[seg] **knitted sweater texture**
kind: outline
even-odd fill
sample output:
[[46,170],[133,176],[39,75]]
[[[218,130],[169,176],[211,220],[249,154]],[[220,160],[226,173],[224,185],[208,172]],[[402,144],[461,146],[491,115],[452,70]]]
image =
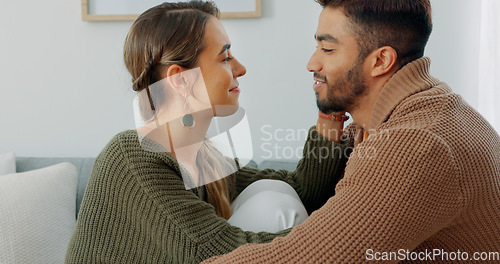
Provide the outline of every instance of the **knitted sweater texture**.
[[[84,197],[75,229],[68,248],[65,263],[142,263],[198,263],[210,257],[227,253],[246,243],[269,243],[273,238],[287,234],[290,229],[277,233],[252,233],[230,225],[222,218],[216,216],[213,206],[206,202],[206,189],[202,187],[186,191],[181,175],[180,166],[169,153],[155,153],[144,150],[139,143],[137,132],[130,130],[115,135],[96,159]],[[304,155],[295,172],[253,169],[245,167],[238,170],[229,181],[232,200],[246,187],[253,182],[260,179],[276,179],[286,181],[296,190],[309,213],[321,207],[334,193],[334,187],[342,176],[347,159],[341,154],[351,144],[347,140],[341,144],[335,144],[322,138],[312,127],[304,149]],[[319,159],[318,152],[323,148],[330,148],[329,156]]]
[[[210,259],[203,263],[357,263],[374,262],[375,252],[432,252],[436,249],[445,252],[466,252],[471,259],[475,252],[500,252],[500,137],[488,122],[445,84],[429,75],[430,62],[429,58],[422,58],[407,65],[398,71],[383,88],[374,106],[370,126],[370,136],[355,148],[347,164],[344,178],[336,185],[336,193],[323,207],[316,211],[302,224],[294,228],[287,236],[274,239],[271,243],[258,245],[252,244],[245,245],[228,254]],[[450,259],[437,256],[434,261],[421,253],[422,258],[416,263],[451,263]],[[381,260],[374,263],[412,262],[398,255],[389,259]],[[489,263],[499,263],[498,259]]]

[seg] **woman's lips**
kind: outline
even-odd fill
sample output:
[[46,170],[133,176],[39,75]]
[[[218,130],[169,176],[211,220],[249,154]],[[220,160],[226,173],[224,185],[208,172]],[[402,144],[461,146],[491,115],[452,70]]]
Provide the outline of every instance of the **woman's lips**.
[[236,87],[231,89],[230,88],[229,92],[240,92],[239,87]]
[[318,93],[320,89],[324,87],[325,85],[326,87],[326,83],[321,81],[315,81],[314,85],[313,83],[313,88],[316,93]]

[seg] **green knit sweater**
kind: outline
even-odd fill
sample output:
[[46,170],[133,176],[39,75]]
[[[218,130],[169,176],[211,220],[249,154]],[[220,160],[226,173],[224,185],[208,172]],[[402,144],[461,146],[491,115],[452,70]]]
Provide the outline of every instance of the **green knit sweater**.
[[[84,197],[76,226],[68,248],[65,263],[198,263],[210,257],[227,253],[246,243],[264,243],[272,241],[275,237],[286,235],[290,230],[285,230],[278,233],[254,232],[245,231],[229,224],[223,218],[216,216],[213,206],[206,202],[206,191],[204,187],[186,191],[181,175],[179,165],[169,153],[157,153],[149,152],[141,148],[136,131],[129,130],[120,133],[111,140],[96,159]],[[335,144],[322,138],[312,127],[304,149],[304,155],[295,172],[253,169],[245,167],[238,170],[230,187],[233,198],[252,182],[261,179],[279,179],[287,182],[296,190],[309,213],[321,207],[334,193],[334,187],[342,176],[346,161],[344,153],[349,143]]]

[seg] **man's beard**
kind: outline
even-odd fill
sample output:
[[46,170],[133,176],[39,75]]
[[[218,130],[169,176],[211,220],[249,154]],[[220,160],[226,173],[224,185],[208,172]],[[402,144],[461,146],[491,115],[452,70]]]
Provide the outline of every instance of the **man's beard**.
[[[324,76],[322,80],[326,80],[327,90],[327,98],[323,100],[319,100],[319,96],[316,92],[317,106],[321,112],[328,114],[334,112],[342,112],[351,111],[354,107],[356,98],[366,91],[367,87],[365,83],[362,66],[363,62],[359,60],[344,76],[340,78],[334,83],[330,85]],[[334,96],[334,91],[343,95]],[[319,74],[315,73],[314,76],[321,79]]]

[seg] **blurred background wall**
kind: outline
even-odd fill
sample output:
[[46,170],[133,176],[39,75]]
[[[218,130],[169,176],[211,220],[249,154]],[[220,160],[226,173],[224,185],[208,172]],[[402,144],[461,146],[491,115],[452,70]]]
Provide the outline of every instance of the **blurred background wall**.
[[[2,0],[0,12],[0,92],[0,153],[15,151],[17,156],[62,157],[95,157],[115,134],[121,131],[134,128],[132,101],[134,94],[131,88],[130,77],[123,64],[122,52],[124,40],[132,22],[86,22],[81,20],[81,1],[55,0],[39,1],[35,0],[17,1]],[[240,79],[240,104],[246,109],[252,132],[254,159],[260,161],[267,159],[299,159],[305,138],[305,131],[316,122],[317,112],[312,84],[312,75],[306,71],[306,64],[316,45],[313,37],[321,7],[313,1],[263,0],[263,14],[262,18],[222,20],[232,41],[234,55],[247,67],[247,75]],[[480,19],[480,0],[431,0],[433,5],[434,29],[426,53],[432,60],[432,74],[449,84],[473,106],[477,107],[477,83],[479,23]]]

